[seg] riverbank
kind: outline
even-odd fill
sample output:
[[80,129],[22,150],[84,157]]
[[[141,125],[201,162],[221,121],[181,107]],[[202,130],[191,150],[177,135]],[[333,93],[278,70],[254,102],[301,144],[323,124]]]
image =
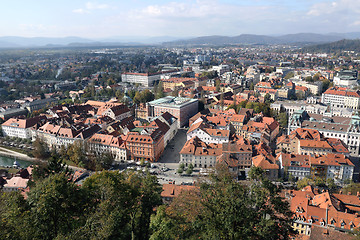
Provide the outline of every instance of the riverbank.
[[11,150],[8,149],[3,147],[0,147],[0,155],[13,158],[21,159],[27,161],[34,162],[39,161],[38,159],[27,156],[29,155],[24,154]]
[[[25,154],[20,153],[15,151],[10,150],[3,147],[0,147],[0,155],[7,157],[19,159],[34,163],[43,161],[45,160],[41,160],[34,158],[30,157]],[[86,171],[86,169],[81,168],[74,166],[72,166],[68,165],[69,168],[75,171],[79,171],[78,170],[82,171]]]

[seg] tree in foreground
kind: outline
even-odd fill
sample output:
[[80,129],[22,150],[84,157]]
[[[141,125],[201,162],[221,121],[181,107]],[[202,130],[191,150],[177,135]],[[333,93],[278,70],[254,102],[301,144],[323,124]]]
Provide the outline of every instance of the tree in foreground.
[[69,239],[149,239],[149,231],[150,217],[156,207],[162,203],[160,195],[161,189],[156,177],[146,173],[131,171],[123,173],[104,171],[93,175],[86,180],[82,186],[78,186],[69,180],[68,176],[64,173],[50,175],[38,182],[30,191],[26,200],[19,192],[5,193],[0,193],[0,233],[1,239],[56,239],[60,240]]
[[50,157],[45,161],[39,161],[35,167],[34,166],[33,175],[33,181],[36,182],[40,180],[44,179],[51,175],[56,174],[63,173],[67,175],[71,172],[64,162],[62,157],[54,150],[51,153]]
[[210,177],[210,181],[205,181],[199,184],[199,188],[196,190],[183,192],[167,207],[158,208],[157,214],[153,216],[150,225],[152,232],[151,239],[155,240],[168,239],[289,239],[293,233],[292,226],[291,213],[287,202],[279,196],[279,189],[267,179],[263,177],[263,170],[256,168],[252,168],[250,172],[251,182],[249,186],[238,183],[224,166],[218,166],[215,174]]
[[28,237],[29,231],[26,224],[29,221],[29,206],[23,197],[19,192],[0,192],[0,233],[1,239],[5,240],[18,239],[31,239]]
[[144,175],[134,171],[128,171],[124,173],[104,171],[90,177],[84,182],[83,189],[91,200],[87,209],[86,221],[82,226],[59,239],[149,239],[149,231],[150,217],[153,212],[155,207],[161,204],[161,199],[160,195],[161,189],[156,177],[149,174]]
[[28,202],[30,209],[29,215],[31,222],[26,223],[28,228],[32,229],[31,234],[32,239],[53,239],[60,234],[65,234],[74,229],[84,220],[83,210],[86,205],[86,199],[83,190],[78,188],[74,183],[68,181],[68,176],[63,173],[59,174],[51,175],[42,182],[37,184],[30,192],[27,202]]

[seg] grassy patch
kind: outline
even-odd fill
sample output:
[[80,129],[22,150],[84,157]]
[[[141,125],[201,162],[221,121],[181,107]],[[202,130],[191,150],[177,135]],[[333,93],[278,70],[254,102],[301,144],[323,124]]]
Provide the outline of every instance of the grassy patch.
[[79,166],[73,162],[69,160],[65,160],[64,163],[67,165],[77,167]]
[[20,170],[15,168],[10,167],[12,168],[0,167],[0,169],[6,169],[9,173],[14,174],[15,174]]

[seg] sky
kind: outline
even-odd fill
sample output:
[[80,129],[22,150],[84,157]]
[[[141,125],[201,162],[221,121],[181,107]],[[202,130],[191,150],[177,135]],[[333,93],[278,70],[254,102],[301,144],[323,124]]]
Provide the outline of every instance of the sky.
[[192,0],[96,0],[0,0],[0,36],[49,37],[58,37],[75,36],[94,39],[98,39],[125,36],[146,36],[150,37],[163,36],[186,37],[213,35],[219,35],[234,36],[242,34],[254,34],[275,35],[306,32],[319,33],[342,32],[360,32],[360,0],[335,0],[331,1],[323,0]]

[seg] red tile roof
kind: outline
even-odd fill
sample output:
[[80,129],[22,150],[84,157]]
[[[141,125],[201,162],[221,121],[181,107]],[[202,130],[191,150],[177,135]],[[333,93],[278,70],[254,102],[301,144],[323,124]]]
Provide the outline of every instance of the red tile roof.
[[207,144],[199,139],[199,138],[196,136],[186,142],[180,152],[180,154],[189,154],[199,156],[217,156],[221,155],[222,151],[222,145],[220,144],[210,143],[212,144]]
[[323,94],[335,95],[344,96],[360,98],[359,92],[357,91],[347,90],[349,89],[337,87],[332,87],[325,91]]
[[167,184],[163,184],[163,190],[161,193],[161,197],[173,198],[179,196],[180,193],[184,191],[189,191],[198,189],[194,186],[188,185],[183,185]]
[[329,153],[329,154],[317,157],[318,156],[312,156],[310,157],[311,165],[318,165],[337,166],[346,165],[350,166],[354,166],[354,165],[345,155],[341,154],[339,154]]
[[305,148],[317,148],[328,149],[332,149],[332,148],[328,143],[327,141],[310,140],[305,139],[301,139],[300,142],[300,147]]
[[259,167],[265,170],[275,169],[279,169],[279,166],[277,164],[273,163],[263,155],[260,155],[253,157],[252,160],[254,166]]

